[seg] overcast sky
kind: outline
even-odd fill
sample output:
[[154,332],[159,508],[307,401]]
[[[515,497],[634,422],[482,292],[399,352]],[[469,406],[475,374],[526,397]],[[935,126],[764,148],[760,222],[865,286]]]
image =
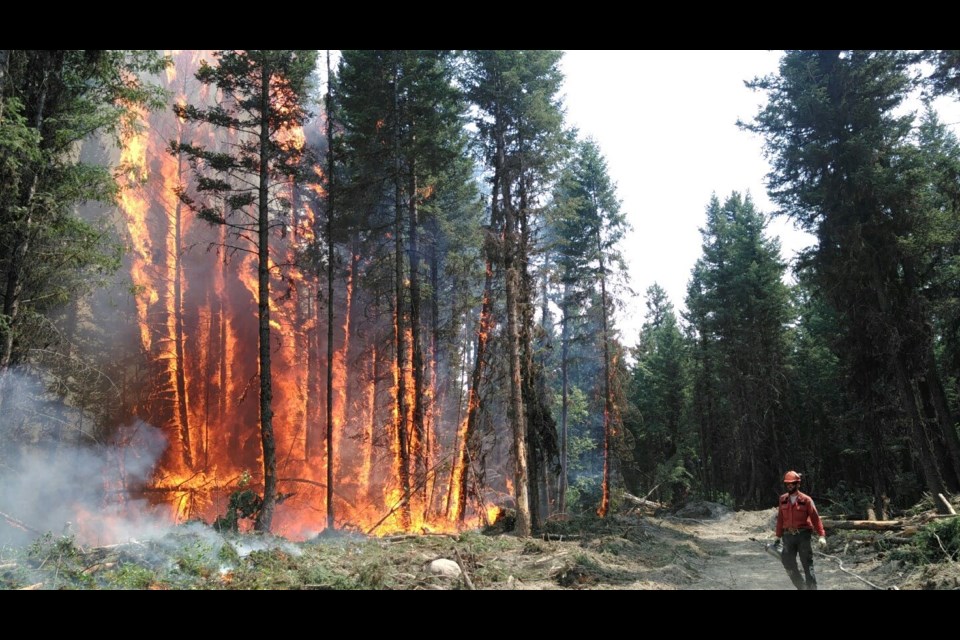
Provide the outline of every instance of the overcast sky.
[[[705,210],[713,193],[723,200],[733,192],[749,193],[760,210],[770,212],[774,208],[765,192],[764,177],[770,168],[762,153],[762,138],[737,128],[736,120],[751,120],[765,101],[764,95],[745,88],[744,81],[776,71],[780,52],[756,51],[567,51],[562,62],[568,123],[596,140],[605,156],[625,213],[633,228],[623,244],[630,268],[630,285],[637,295],[624,301],[625,309],[618,322],[625,344],[634,345],[645,313],[645,291],[654,281],[664,288],[676,308],[681,309],[692,267],[702,251],[700,229],[705,221]],[[813,241],[810,236],[794,229],[788,219],[776,219],[769,228],[769,234],[781,237],[783,255],[788,259]]]

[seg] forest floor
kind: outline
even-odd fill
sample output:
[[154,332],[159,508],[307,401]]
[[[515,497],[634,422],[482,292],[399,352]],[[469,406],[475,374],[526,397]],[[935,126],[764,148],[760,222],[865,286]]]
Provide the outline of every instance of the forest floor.
[[[472,531],[454,535],[428,534],[373,538],[341,533],[296,543],[277,538],[249,535],[222,535],[199,523],[178,527],[161,538],[86,548],[69,537],[46,534],[25,547],[0,546],[0,589],[396,589],[775,590],[794,589],[778,560],[763,548],[772,541],[775,509],[733,512],[716,503],[696,502],[671,513],[650,514],[627,508],[602,519],[594,517],[549,523],[541,537],[520,538],[512,534]],[[828,546],[824,554],[816,553],[815,566],[821,590],[917,589],[960,589],[960,537],[960,517],[934,519],[930,510],[919,509],[903,521],[905,528],[919,533],[909,539],[899,532],[828,530]]]

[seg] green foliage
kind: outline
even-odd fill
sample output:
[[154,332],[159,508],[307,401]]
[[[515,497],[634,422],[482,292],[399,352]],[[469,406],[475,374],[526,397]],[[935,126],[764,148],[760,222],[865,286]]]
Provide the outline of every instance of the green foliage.
[[574,512],[579,512],[586,513],[595,509],[601,498],[602,489],[600,477],[581,475],[576,477],[572,483],[568,485],[567,492],[567,504],[569,509]]
[[635,492],[645,492],[659,486],[660,499],[666,502],[685,496],[692,486],[693,477],[687,469],[695,467],[695,426],[690,419],[690,347],[680,330],[673,306],[660,286],[654,283],[647,291],[647,315],[636,347],[633,352],[634,360],[627,392],[633,410],[627,413],[626,426],[634,436],[633,466],[624,470],[630,489]]
[[[284,139],[282,132],[302,125],[308,115],[305,106],[318,53],[310,50],[219,50],[214,53],[217,65],[209,65],[204,61],[195,76],[200,82],[220,90],[229,98],[209,107],[181,104],[174,105],[175,115],[190,122],[207,123],[233,132],[241,140],[227,152],[181,140],[170,140],[170,153],[185,156],[197,178],[195,195],[183,189],[177,194],[185,205],[211,224],[225,224],[240,237],[258,245],[248,232],[268,222],[266,212],[273,207],[283,209],[282,195],[276,191],[295,177],[303,184],[308,178],[307,165],[309,154]],[[261,186],[267,191],[267,199],[262,201]],[[223,216],[223,205],[227,206],[228,216]],[[266,167],[265,175],[260,172],[261,165]]]
[[778,240],[766,237],[767,216],[756,210],[752,198],[733,192],[723,203],[714,195],[707,208],[707,220],[703,229],[703,253],[696,263],[688,289],[686,317],[690,325],[693,362],[692,415],[701,437],[697,450],[706,458],[699,461],[702,484],[707,491],[719,490],[731,493],[739,504],[766,505],[770,495],[761,484],[746,480],[746,470],[763,478],[776,478],[783,463],[775,459],[778,440],[799,441],[781,406],[791,380],[787,364],[787,328],[792,316],[787,286],[782,282],[786,267],[780,255]]
[[867,509],[872,506],[873,500],[872,493],[863,489],[850,487],[845,482],[841,481],[826,490],[825,494],[829,502],[829,510],[819,506],[821,514],[834,513],[838,515],[851,515],[859,517],[866,517]]
[[155,572],[148,567],[134,563],[126,562],[120,564],[109,579],[120,589],[141,590],[147,589],[157,583],[157,576]]
[[238,532],[240,523],[244,519],[254,521],[258,518],[263,504],[263,498],[247,487],[251,481],[251,477],[248,471],[244,471],[238,481],[238,489],[231,493],[225,513],[215,519],[213,526],[216,531]]
[[156,52],[127,50],[10,50],[3,88],[0,123],[0,241],[0,267],[5,314],[0,326],[0,369],[36,360],[36,354],[51,352],[51,345],[67,351],[62,334],[47,319],[67,302],[78,300],[112,274],[119,264],[118,246],[110,228],[79,216],[78,209],[87,202],[113,203],[119,190],[115,177],[108,168],[101,142],[114,142],[138,125],[141,109],[159,106],[161,90],[141,80],[140,72],[157,72],[167,63]]
[[910,544],[896,549],[892,553],[893,558],[912,564],[919,564],[949,562],[960,562],[960,517],[956,516],[934,521],[922,527],[914,537]]
[[[769,175],[770,196],[785,215],[820,239],[800,260],[812,289],[835,311],[836,327],[830,346],[838,357],[845,389],[855,406],[849,450],[866,452],[856,463],[877,494],[904,492],[887,479],[905,470],[917,471],[932,494],[960,484],[960,446],[952,413],[946,406],[941,375],[934,363],[936,318],[943,318],[944,346],[954,341],[955,295],[954,258],[960,235],[956,194],[958,169],[956,141],[928,115],[917,127],[914,113],[903,108],[918,86],[917,53],[897,50],[806,50],[785,52],[778,73],[749,83],[767,94],[767,104],[746,128],[764,136],[774,170]],[[948,90],[954,59],[946,52],[934,90]],[[913,457],[900,456],[888,446],[905,438],[910,438]],[[822,425],[824,440],[835,436]],[[949,459],[937,454],[936,450],[949,450]],[[948,364],[955,373],[956,360]],[[904,496],[911,502],[920,496]]]
[[33,561],[41,566],[51,561],[56,562],[78,558],[81,554],[73,536],[55,536],[48,531],[32,542],[28,548],[27,554]]
[[53,579],[54,585],[64,588],[87,587],[94,585],[93,577],[87,572],[82,552],[77,545],[73,536],[55,536],[48,532],[35,540],[28,548],[27,555],[36,569],[43,569],[52,570],[54,574]]
[[217,572],[219,565],[217,559],[218,553],[212,544],[201,540],[194,540],[182,546],[175,555],[173,562],[175,568],[181,573],[189,577],[209,578]]

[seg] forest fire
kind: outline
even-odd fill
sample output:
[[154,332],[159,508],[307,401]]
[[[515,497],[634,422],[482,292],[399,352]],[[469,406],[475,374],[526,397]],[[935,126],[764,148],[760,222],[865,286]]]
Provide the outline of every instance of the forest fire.
[[[128,185],[122,196],[122,213],[132,250],[128,267],[135,287],[141,350],[149,369],[136,411],[140,418],[161,429],[170,443],[143,493],[175,523],[198,518],[210,522],[228,510],[230,494],[247,486],[257,492],[262,484],[262,452],[258,427],[258,289],[256,256],[227,234],[223,226],[203,223],[176,197],[190,182],[185,161],[168,151],[172,141],[183,143],[199,140],[214,146],[235,143],[213,129],[178,119],[171,110],[149,114],[144,131],[127,139],[122,154]],[[348,255],[334,285],[334,300],[323,300],[327,284],[323,272],[303,267],[302,253],[319,233],[314,208],[323,187],[290,184],[279,185],[289,206],[275,222],[285,231],[271,236],[270,295],[271,353],[279,502],[272,530],[283,536],[303,539],[325,528],[327,503],[326,415],[327,339],[326,304],[333,304],[332,427],[335,526],[381,535],[401,530],[417,532],[457,529],[490,517],[479,504],[475,515],[461,523],[446,519],[444,500],[451,470],[438,448],[438,429],[453,429],[433,419],[435,373],[430,369],[424,434],[414,429],[414,382],[411,366],[413,349],[409,325],[404,329],[405,369],[402,373],[391,350],[376,342],[382,328],[359,312],[369,301],[355,283],[367,265],[360,255]],[[176,101],[194,104],[213,100],[193,74],[208,52],[171,51],[176,66],[161,79]],[[304,130],[283,132],[283,144],[306,145]],[[392,360],[390,377],[382,374]],[[403,403],[396,395],[403,388]]]

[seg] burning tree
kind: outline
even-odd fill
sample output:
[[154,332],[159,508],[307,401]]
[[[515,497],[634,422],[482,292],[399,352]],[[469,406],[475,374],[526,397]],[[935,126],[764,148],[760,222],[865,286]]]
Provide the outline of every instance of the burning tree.
[[205,123],[228,130],[237,142],[224,151],[176,140],[171,141],[170,152],[186,157],[197,178],[194,195],[181,188],[178,194],[184,204],[208,223],[226,226],[235,248],[256,253],[258,278],[259,408],[264,481],[263,500],[256,522],[257,531],[269,531],[277,499],[276,454],[273,420],[271,370],[270,271],[278,262],[270,260],[270,232],[284,224],[278,212],[289,208],[288,190],[290,181],[299,177],[303,169],[305,154],[301,139],[295,136],[307,116],[303,102],[316,61],[317,51],[299,50],[223,50],[215,53],[216,67],[203,62],[195,75],[200,82],[214,86],[221,92],[221,99],[214,106],[178,105],[173,108],[177,116],[187,121]]
[[[496,261],[502,266],[505,280],[505,308],[509,370],[509,412],[516,465],[514,487],[518,513],[517,533],[528,536],[538,518],[538,466],[556,457],[556,428],[540,390],[539,377],[543,375],[533,356],[533,279],[529,270],[534,242],[533,220],[536,215],[539,198],[558,160],[563,141],[562,112],[557,96],[562,78],[559,69],[560,52],[554,51],[498,51],[470,51],[466,82],[468,95],[477,107],[476,125],[483,159],[491,174],[490,209],[491,230],[498,238],[488,245],[488,273]],[[482,329],[490,323],[489,305],[481,311],[481,333],[478,339],[477,368],[483,368],[481,341],[487,340]],[[475,372],[472,383],[470,410],[475,410],[476,387],[482,377]],[[491,293],[488,278],[483,299],[488,300]],[[471,423],[463,440],[469,440]]]

